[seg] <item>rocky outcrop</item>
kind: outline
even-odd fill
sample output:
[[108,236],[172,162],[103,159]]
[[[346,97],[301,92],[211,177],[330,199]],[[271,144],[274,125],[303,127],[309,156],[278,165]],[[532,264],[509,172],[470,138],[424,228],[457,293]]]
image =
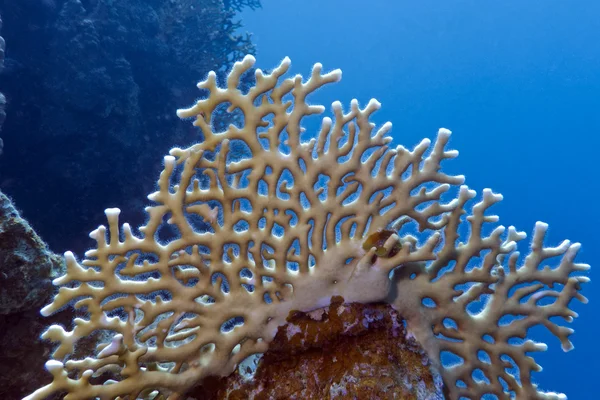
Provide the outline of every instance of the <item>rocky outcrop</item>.
[[[51,252],[46,245],[27,222],[23,220],[8,198],[0,191],[0,378],[0,398],[11,399],[18,399],[49,378],[39,372],[53,346],[38,339],[49,321],[39,315],[39,309],[48,299],[54,290],[51,284],[52,279],[65,271],[61,257]],[[64,312],[51,319],[56,322],[68,324],[73,315],[71,312]]]
[[22,219],[8,198],[0,191],[0,315],[6,315],[33,309],[39,309],[48,298],[54,289],[51,282],[53,278],[64,272],[62,265],[62,258],[52,253],[28,223]]
[[[185,0],[134,0],[123,2],[104,0],[20,0],[1,2],[0,43],[0,179],[0,188],[19,206],[20,214],[5,195],[0,194],[0,398],[18,399],[49,382],[52,378],[44,372],[44,363],[55,345],[39,339],[46,326],[55,323],[70,329],[75,311],[68,308],[49,318],[42,318],[39,311],[53,292],[51,281],[62,267],[62,258],[50,252],[70,249],[81,255],[88,245],[87,233],[103,219],[102,209],[118,203],[131,211],[141,209],[133,199],[139,199],[155,185],[153,172],[162,168],[159,161],[174,142],[185,143],[202,139],[201,134],[173,115],[174,104],[191,104],[198,95],[192,84],[212,69],[226,70],[238,55],[254,52],[249,36],[236,34],[235,8],[258,6],[257,1]],[[141,222],[142,215],[131,214],[130,220]],[[3,36],[9,44],[6,60]],[[4,106],[8,103],[10,108],[5,122]],[[36,227],[38,236],[24,218]],[[88,341],[91,347],[96,341],[95,337]]]
[[441,378],[430,369],[430,363],[424,352],[413,338],[408,338],[401,316],[387,304],[345,304],[342,298],[335,298],[329,307],[318,309],[309,313],[295,313],[288,318],[288,323],[280,328],[269,350],[260,360],[256,359],[257,367],[247,362],[241,365],[235,373],[226,378],[209,378],[203,386],[190,393],[191,398],[210,400],[225,399],[345,399],[400,399],[443,400]]

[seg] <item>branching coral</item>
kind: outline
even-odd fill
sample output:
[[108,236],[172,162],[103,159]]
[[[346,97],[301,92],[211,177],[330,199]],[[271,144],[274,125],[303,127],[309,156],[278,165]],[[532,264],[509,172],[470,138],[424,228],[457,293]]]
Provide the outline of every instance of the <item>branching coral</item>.
[[[519,398],[554,398],[536,391],[529,374],[539,367],[524,353],[543,349],[529,341],[517,346],[508,342],[513,337],[524,337],[529,326],[543,323],[569,347],[569,330],[548,320],[553,316],[574,317],[567,304],[574,297],[584,300],[577,290],[586,277],[568,277],[588,266],[572,263],[579,246],[566,243],[552,250],[542,247],[544,224],[537,225],[531,253],[518,269],[514,243],[525,236],[510,228],[505,238],[501,226],[486,237],[484,225],[498,218],[484,215],[488,207],[501,198],[487,190],[467,220],[472,230],[466,243],[457,243],[462,216],[473,192],[461,186],[458,197],[445,203],[441,197],[465,179],[441,173],[441,161],[458,156],[458,152],[445,149],[451,132],[441,129],[434,144],[425,139],[412,152],[403,147],[389,148],[389,122],[378,129],[368,120],[380,105],[373,99],[362,110],[354,100],[346,113],[339,102],[333,103],[334,119],[324,118],[316,137],[304,141],[302,123],[306,117],[324,112],[324,107],[310,104],[306,97],[322,86],[340,80],[341,70],[323,73],[321,64],[316,64],[308,81],[299,76],[284,78],[291,62],[286,58],[270,75],[256,69],[256,84],[245,93],[238,89],[241,75],[253,67],[254,57],[248,56],[233,66],[224,88],[218,88],[214,72],[198,86],[211,94],[189,109],[177,111],[181,118],[195,118],[194,124],[204,132],[205,140],[186,149],[173,148],[158,182],[158,190],[149,196],[148,221],[136,234],[128,224],[119,225],[119,209],[107,209],[108,229],[102,225],[90,235],[98,244],[80,264],[71,253],[66,253],[67,273],[54,281],[61,287],[53,302],[41,311],[47,316],[70,304],[87,311],[87,319],[76,318],[73,330],[51,325],[43,337],[59,344],[47,366],[54,380],[28,397],[36,400],[56,392],[68,392],[66,399],[137,397],[159,392],[175,400],[208,375],[227,375],[248,355],[264,352],[291,310],[307,311],[327,305],[333,296],[341,296],[348,302],[390,301],[402,313],[409,327],[440,367],[453,399],[491,393],[503,398],[511,392]],[[113,341],[99,345],[96,355],[80,360],[70,358],[77,341],[98,330],[109,332]],[[214,132],[210,116],[223,103],[244,113],[243,126],[230,125],[224,132]],[[463,357],[463,364],[447,368],[439,357],[443,350]],[[538,269],[544,259],[565,254],[557,269]],[[468,305],[484,295],[491,295],[481,313],[471,313]],[[520,370],[520,377],[505,371],[504,355],[510,356]],[[498,325],[501,317],[509,314],[526,316],[505,327]],[[491,383],[486,385],[471,378],[474,370],[481,369]],[[477,357],[477,350],[486,351],[490,359],[486,365]],[[563,291],[541,290],[556,283],[564,285]],[[557,299],[551,306],[537,304],[548,297]],[[421,232],[418,238],[409,234],[412,225]]]
[[[511,227],[503,239],[504,227],[500,226],[492,230],[485,226],[497,221],[497,216],[485,215],[486,210],[503,197],[485,189],[483,199],[473,207],[473,213],[466,218],[471,232],[466,242],[457,243],[459,238],[458,231],[465,204],[476,195],[463,186],[458,197],[459,206],[450,213],[447,223],[442,230],[444,243],[436,253],[437,259],[427,266],[415,264],[398,269],[396,279],[398,295],[392,302],[408,321],[409,328],[439,364],[451,399],[467,397],[477,399],[486,394],[496,395],[500,399],[565,399],[562,394],[540,392],[532,381],[531,372],[542,370],[527,353],[545,351],[547,345],[525,340],[529,328],[540,323],[560,339],[564,351],[573,349],[569,337],[574,330],[559,325],[549,318],[561,317],[570,323],[577,314],[568,308],[573,297],[584,303],[588,300],[579,293],[581,283],[589,281],[588,277],[571,275],[588,269],[589,265],[573,263],[580,246],[564,240],[558,247],[548,248],[543,246],[547,225],[540,222],[536,224],[530,252],[522,265],[518,265],[520,253],[516,251],[517,243],[527,236]],[[441,366],[439,355],[444,352],[460,357],[460,362],[450,366]],[[542,265],[545,261],[560,256],[560,261],[555,269]],[[483,234],[490,230],[488,237]]]

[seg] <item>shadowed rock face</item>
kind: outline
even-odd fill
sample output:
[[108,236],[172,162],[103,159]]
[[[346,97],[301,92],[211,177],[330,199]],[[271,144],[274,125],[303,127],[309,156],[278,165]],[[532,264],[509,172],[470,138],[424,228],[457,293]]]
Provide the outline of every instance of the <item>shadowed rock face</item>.
[[[0,397],[10,399],[20,398],[33,388],[46,381],[50,378],[39,373],[52,346],[38,339],[49,320],[41,317],[38,310],[47,300],[54,290],[51,284],[51,279],[64,272],[62,258],[49,251],[46,245],[33,230],[27,221],[23,220],[8,198],[0,192]],[[52,318],[55,322],[68,324],[73,316],[73,312],[63,312]]]
[[[221,399],[313,399],[324,398],[347,399],[443,399],[441,379],[430,370],[428,357],[413,339],[406,339],[406,333],[401,316],[387,304],[345,304],[340,297],[333,299],[331,306],[308,313],[295,313],[288,318],[288,323],[280,328],[269,350],[258,362],[258,368],[247,363],[241,365],[237,372],[226,378],[218,379],[210,378],[205,381],[204,386],[190,393],[192,398],[212,400]],[[248,375],[253,375],[253,379],[247,381]]]
[[[60,324],[69,328],[75,312],[69,308],[49,318],[40,317],[39,311],[53,292],[51,281],[63,267],[62,257],[53,254],[31,227],[36,229],[53,250],[60,252],[69,248],[80,254],[87,248],[87,233],[103,219],[102,209],[119,203],[129,210],[142,209],[132,199],[140,199],[153,187],[162,156],[173,144],[201,140],[200,133],[174,115],[174,104],[192,103],[198,94],[193,84],[211,69],[225,70],[239,54],[253,53],[253,47],[248,36],[229,35],[237,28],[232,10],[243,6],[257,7],[257,1],[202,0],[204,12],[188,8],[190,1],[135,0],[123,2],[100,0],[0,0],[0,168],[0,188],[15,201],[21,213],[17,212],[7,197],[0,193],[0,398],[19,399],[52,379],[43,366],[54,346],[39,338],[49,324]],[[131,221],[142,223],[140,215],[131,215]],[[87,342],[95,346],[96,336]],[[211,33],[213,41],[204,40]]]
[[54,290],[50,280],[63,272],[61,257],[50,252],[45,244],[26,221],[22,219],[8,198],[0,191],[0,282],[2,289],[0,293],[0,315],[6,315],[40,308]]
[[194,84],[211,70],[226,71],[239,56],[254,52],[249,37],[233,33],[239,27],[234,14],[236,7],[257,7],[258,1],[187,0],[169,1],[134,0],[123,2],[100,0],[40,0],[10,1],[0,0],[4,23],[2,34],[8,43],[6,69],[0,76],[0,87],[6,97],[10,111],[0,136],[4,142],[4,151],[0,159],[0,188],[14,199],[25,216],[55,251],[61,252],[68,249],[80,254],[89,246],[87,235],[103,218],[102,209],[117,205],[123,208],[125,217],[134,225],[144,223],[142,213],[127,210],[141,210],[145,204],[144,195],[152,190],[164,155],[174,144],[185,145],[202,139],[200,132],[174,115],[175,105],[191,104],[199,96]]

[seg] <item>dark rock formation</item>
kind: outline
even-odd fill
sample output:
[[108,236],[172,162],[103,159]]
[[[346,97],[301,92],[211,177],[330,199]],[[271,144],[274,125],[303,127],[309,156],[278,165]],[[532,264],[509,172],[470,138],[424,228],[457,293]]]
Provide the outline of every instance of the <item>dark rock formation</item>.
[[0,399],[18,399],[44,382],[48,381],[49,377],[42,373],[44,363],[53,346],[38,339],[49,322],[68,324],[73,316],[69,311],[61,313],[51,319],[42,318],[38,309],[46,303],[54,290],[50,280],[64,272],[64,268],[62,258],[52,253],[27,222],[23,220],[8,198],[0,191]]
[[[254,51],[248,35],[236,35],[235,9],[260,6],[256,0],[0,0],[1,33],[9,44],[4,58],[4,39],[0,38],[0,93],[0,123],[5,122],[0,132],[0,188],[13,199],[21,211],[20,216],[5,195],[0,194],[0,399],[18,399],[49,382],[51,376],[43,371],[53,345],[41,340],[39,335],[53,322],[69,328],[75,311],[69,308],[49,318],[40,317],[39,310],[53,293],[51,280],[62,266],[62,258],[54,255],[21,216],[27,218],[53,250],[61,252],[69,249],[80,255],[88,246],[88,232],[104,221],[103,208],[120,206],[124,217],[134,225],[142,223],[144,194],[151,192],[161,167],[161,160],[171,147],[203,139],[201,133],[176,117],[174,109],[191,104],[200,94],[194,85],[211,70],[223,72],[240,56]],[[85,346],[96,346],[94,336]],[[87,355],[94,350],[78,349]],[[5,121],[4,106],[9,105]]]
[[8,198],[0,191],[0,315],[6,315],[33,309],[39,309],[48,298],[53,291],[51,280],[56,277],[62,272],[62,258],[50,252],[45,244],[26,221],[22,219]]

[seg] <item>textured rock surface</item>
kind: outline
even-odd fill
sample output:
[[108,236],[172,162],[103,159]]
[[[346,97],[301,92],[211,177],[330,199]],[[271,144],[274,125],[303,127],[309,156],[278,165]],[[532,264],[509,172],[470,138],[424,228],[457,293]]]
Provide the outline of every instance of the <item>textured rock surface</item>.
[[[49,378],[40,373],[52,346],[39,340],[39,336],[45,329],[50,319],[40,317],[39,307],[45,303],[54,290],[51,284],[51,279],[61,273],[63,266],[62,258],[52,253],[27,222],[23,220],[8,198],[0,192],[0,399],[18,399]],[[69,312],[61,312],[50,320],[56,323],[69,324],[73,315]]]
[[[20,399],[41,385],[47,383],[50,379],[44,372],[44,364],[54,346],[39,340],[39,336],[46,329],[49,319],[41,317],[37,309],[5,315],[0,315],[0,368],[0,399]],[[73,315],[68,312],[64,312],[51,319],[56,323],[68,324]],[[59,399],[60,395],[53,398]]]
[[[198,132],[174,116],[173,104],[193,103],[197,95],[193,84],[211,69],[227,69],[234,57],[254,51],[248,36],[235,36],[234,10],[258,7],[258,1],[184,0],[134,0],[123,2],[108,0],[0,0],[2,16],[0,44],[0,89],[0,125],[4,118],[4,105],[11,105],[0,135],[0,188],[12,197],[22,213],[55,251],[71,248],[81,254],[88,247],[87,234],[101,219],[103,208],[143,198],[155,184],[153,170],[160,170],[160,158],[174,142],[184,143],[201,139]],[[18,399],[49,382],[50,376],[43,370],[53,346],[40,340],[41,334],[52,322],[70,328],[74,312],[69,308],[50,318],[40,317],[39,310],[52,292],[50,281],[62,260],[53,255],[31,228],[16,212],[3,195],[0,199],[0,375],[0,399]],[[4,40],[10,43],[4,60]],[[188,7],[202,5],[203,12]],[[139,205],[128,205],[128,209],[139,209]],[[93,347],[96,337],[88,341]]]
[[289,318],[288,324],[280,328],[269,350],[258,363],[253,379],[248,380],[248,375],[255,368],[246,364],[228,378],[206,380],[204,386],[190,393],[191,398],[207,400],[212,399],[379,399],[443,399],[441,379],[430,370],[428,359],[413,339],[406,339],[406,332],[401,318],[390,306],[382,304],[365,305],[359,304],[344,304],[342,298],[336,298],[330,307],[316,310],[310,313],[297,313]]
[[53,291],[51,280],[62,272],[62,259],[48,250],[45,244],[26,221],[22,219],[8,198],[0,191],[0,314],[10,314],[40,308]]

